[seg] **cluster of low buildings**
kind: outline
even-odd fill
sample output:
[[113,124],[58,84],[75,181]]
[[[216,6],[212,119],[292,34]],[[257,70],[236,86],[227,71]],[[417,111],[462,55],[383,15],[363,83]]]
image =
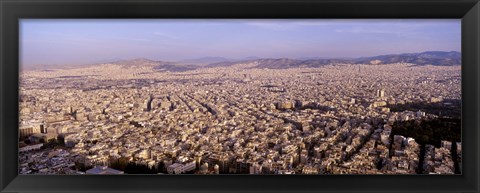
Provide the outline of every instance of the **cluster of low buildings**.
[[71,155],[69,151],[62,149],[58,149],[47,151],[36,151],[33,149],[29,151],[24,151],[20,152],[19,157],[19,174],[83,174],[84,172],[79,171],[74,160],[74,156]]
[[448,141],[442,141],[440,149],[432,145],[426,145],[425,152],[423,170],[424,168],[423,172],[427,174],[437,174],[454,173],[455,169],[454,163],[452,159],[451,149],[452,147],[452,143]]
[[[431,118],[436,116],[420,111],[391,112],[388,105],[403,104],[415,102],[440,102],[444,99],[460,99],[460,67],[414,66],[404,64],[380,65],[329,65],[321,68],[265,69],[251,69],[243,67],[221,67],[200,69],[181,73],[165,72],[146,73],[147,69],[136,70],[135,75],[108,79],[109,74],[132,73],[122,68],[113,68],[107,73],[102,74],[105,67],[91,67],[61,72],[39,71],[22,74],[20,97],[20,140],[29,142],[20,153],[20,173],[80,173],[78,165],[96,168],[97,174],[109,168],[99,168],[110,165],[111,160],[126,158],[131,162],[152,167],[163,165],[168,174],[193,173],[204,174],[417,174],[420,162],[420,145],[412,138],[391,134],[393,121]],[[438,149],[427,146],[422,172],[447,174],[455,172],[448,143]],[[51,139],[63,140],[64,148],[33,148]],[[458,141],[457,149],[462,147]]]

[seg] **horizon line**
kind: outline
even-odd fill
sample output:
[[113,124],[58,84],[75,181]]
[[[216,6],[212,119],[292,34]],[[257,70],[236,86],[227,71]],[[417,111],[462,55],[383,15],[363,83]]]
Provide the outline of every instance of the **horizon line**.
[[[195,60],[209,58],[221,58],[229,60],[234,60],[238,61],[245,60],[270,59],[285,59],[304,60],[308,60],[308,58],[313,59],[356,59],[373,57],[393,55],[414,54],[429,52],[456,52],[461,53],[461,51],[449,50],[451,51],[437,50],[425,50],[427,51],[413,52],[390,53],[388,54],[380,54],[365,56],[354,57],[344,56],[335,57],[315,56],[291,57],[265,57],[257,56],[253,55],[240,58],[233,58],[221,56],[205,56],[193,58],[187,58],[172,60],[157,59],[146,56],[142,57],[118,58],[102,59],[96,62],[76,63],[52,64],[43,63],[35,64],[25,64],[19,63],[19,66],[30,66],[28,67],[37,66],[46,66],[50,65],[54,66],[59,65],[85,65],[102,64],[106,64],[114,62],[135,60],[142,59],[158,62],[173,62],[180,63],[186,60]],[[247,59],[249,58],[256,58],[254,59]],[[100,61],[102,60],[106,62]]]

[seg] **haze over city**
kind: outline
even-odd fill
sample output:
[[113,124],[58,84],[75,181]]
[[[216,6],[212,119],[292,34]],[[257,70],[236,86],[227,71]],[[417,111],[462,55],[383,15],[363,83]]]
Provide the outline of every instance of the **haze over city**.
[[460,20],[450,19],[421,20],[405,19],[393,19],[372,20],[358,19],[342,20],[338,19],[270,20],[257,19],[247,20],[242,19],[232,20],[205,20],[200,19],[182,20],[178,19],[162,20],[153,19],[149,20],[105,20],[91,19],[79,20],[25,19],[20,21],[20,30],[21,64],[28,66],[38,64],[83,64],[107,62],[118,60],[141,58],[165,61],[177,61],[207,57],[220,57],[232,59],[242,59],[251,57],[268,58],[306,58],[310,57],[331,58],[342,58],[363,57],[390,54],[412,53],[428,51],[460,51]]

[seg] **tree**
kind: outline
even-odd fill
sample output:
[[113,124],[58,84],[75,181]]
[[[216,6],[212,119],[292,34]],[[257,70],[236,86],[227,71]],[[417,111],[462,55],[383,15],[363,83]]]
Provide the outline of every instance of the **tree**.
[[436,119],[428,119],[404,121],[398,121],[393,124],[392,135],[402,135],[406,137],[411,137],[415,139],[419,144],[432,144],[439,148],[441,140],[456,141],[461,141],[461,120],[452,118],[440,118]]

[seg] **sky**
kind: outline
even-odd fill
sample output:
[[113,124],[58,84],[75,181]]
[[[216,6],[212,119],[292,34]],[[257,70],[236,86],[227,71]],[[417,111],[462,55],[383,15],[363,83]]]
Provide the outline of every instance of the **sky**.
[[359,57],[389,54],[410,53],[428,51],[461,51],[461,19],[432,19],[428,20],[404,19],[296,19],[286,20],[272,19],[268,20],[262,19],[144,19],[108,19],[104,20],[94,19],[21,19],[20,24],[20,65],[53,64],[58,65],[99,63],[122,59],[146,58],[154,60],[173,61],[206,57],[222,57],[236,59],[240,59],[248,57],[277,58],[302,58],[311,57],[328,58]]

